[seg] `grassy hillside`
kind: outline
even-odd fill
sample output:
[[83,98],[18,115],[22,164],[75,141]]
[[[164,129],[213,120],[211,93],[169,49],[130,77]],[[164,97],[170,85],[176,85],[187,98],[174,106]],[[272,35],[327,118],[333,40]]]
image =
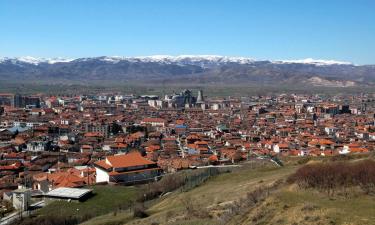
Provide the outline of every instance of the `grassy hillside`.
[[229,224],[291,224],[295,225],[300,224],[323,224],[356,224],[360,225],[375,224],[375,197],[362,195],[356,196],[349,198],[337,197],[328,199],[327,195],[309,190],[302,190],[290,185],[282,188],[272,195],[256,207],[248,209],[244,214],[232,218]]
[[172,193],[148,203],[146,212],[150,215],[145,218],[134,218],[131,211],[119,211],[94,218],[88,221],[83,225],[116,224],[167,224],[171,225],[184,224],[231,224],[235,225],[242,224],[356,224],[375,224],[375,195],[365,195],[354,188],[349,190],[351,194],[347,196],[336,195],[331,196],[313,189],[302,189],[295,184],[291,184],[285,181],[288,177],[296,171],[301,166],[295,161],[281,168],[269,163],[259,166],[255,166],[248,163],[230,173],[222,174],[210,179],[202,185],[187,192],[176,191]]
[[280,179],[290,174],[295,170],[296,166],[291,166],[280,168],[272,164],[267,163],[258,168],[253,169],[251,164],[246,164],[232,172],[219,175],[211,179],[202,185],[187,192],[183,192],[177,191],[150,203],[147,212],[150,216],[142,219],[131,219],[133,215],[129,212],[119,213],[115,215],[113,213],[93,219],[85,223],[86,225],[91,224],[126,224],[155,224],[210,224],[217,223],[217,217],[226,206],[232,204],[235,200],[239,199],[250,191],[262,186],[271,184]]

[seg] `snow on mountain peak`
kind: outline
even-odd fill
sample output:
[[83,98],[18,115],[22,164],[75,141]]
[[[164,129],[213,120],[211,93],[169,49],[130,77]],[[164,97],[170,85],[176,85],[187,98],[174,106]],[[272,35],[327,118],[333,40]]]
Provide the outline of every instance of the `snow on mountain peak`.
[[46,62],[49,64],[61,63],[66,62],[70,62],[74,60],[75,59],[69,59],[58,57],[56,58],[50,58],[46,59]]
[[62,62],[68,62],[72,61],[72,59],[68,59],[57,57],[59,58],[37,58],[29,56],[24,56],[22,57],[9,58],[9,57],[0,58],[0,62],[4,62],[9,61],[12,63],[16,64],[21,62],[22,63],[37,65],[44,63],[52,64]]
[[313,64],[321,66],[330,65],[354,65],[350,62],[339,61],[331,60],[324,60],[320,59],[306,58],[307,59],[293,60],[279,60],[272,62],[275,63],[281,63],[290,64],[294,63],[303,64]]
[[25,57],[20,57],[15,59],[21,62],[32,64],[36,65],[40,63],[41,61],[41,59],[32,57],[30,56],[23,56]]
[[195,63],[203,61],[217,63],[240,63],[242,64],[254,62],[254,60],[249,58],[241,57],[232,57],[216,55],[180,55],[176,56],[166,55],[155,55],[151,56],[146,56],[134,57],[132,58],[137,59],[141,61],[152,62],[170,63],[189,62],[195,62]]
[[[0,58],[0,64],[9,61],[15,64],[20,63],[24,63],[36,65],[43,63],[51,64],[68,62],[75,61],[85,61],[98,60],[109,63],[118,63],[122,61],[135,62],[146,62],[170,64],[174,63],[183,65],[186,64],[199,65],[204,67],[209,66],[221,64],[231,63],[244,64],[250,64],[260,60],[244,57],[237,57],[214,55],[180,55],[176,56],[166,55],[152,55],[150,56],[138,56],[134,57],[120,56],[109,56],[93,57],[73,59],[55,58],[37,58],[29,56],[13,58],[3,57],[5,58]],[[335,65],[353,65],[352,63],[348,62],[307,58],[306,59],[294,60],[281,60],[271,61],[271,63],[280,64],[291,64],[295,63],[302,64],[308,64],[320,66]]]
[[134,62],[159,63],[170,64],[174,63],[179,64],[198,64],[204,66],[207,64],[231,63],[247,64],[256,61],[250,58],[240,57],[231,57],[215,55],[180,55],[176,56],[166,55],[153,55],[149,56],[138,56],[134,57],[114,56],[105,56],[93,58],[78,59],[82,61],[93,59],[98,59],[105,62],[116,63],[123,61]]

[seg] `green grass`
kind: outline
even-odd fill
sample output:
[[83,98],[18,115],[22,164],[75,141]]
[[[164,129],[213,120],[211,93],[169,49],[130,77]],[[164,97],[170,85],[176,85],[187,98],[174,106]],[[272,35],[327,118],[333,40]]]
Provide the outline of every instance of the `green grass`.
[[132,187],[116,186],[90,186],[93,190],[94,196],[83,202],[77,202],[55,201],[49,204],[38,212],[38,215],[70,217],[88,218],[97,216],[105,214],[116,210],[120,207],[124,208],[131,203],[135,199],[137,192],[136,188]]

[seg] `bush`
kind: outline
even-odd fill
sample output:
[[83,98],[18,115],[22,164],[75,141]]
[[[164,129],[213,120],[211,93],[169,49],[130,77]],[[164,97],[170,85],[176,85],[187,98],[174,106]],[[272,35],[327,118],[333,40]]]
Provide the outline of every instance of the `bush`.
[[364,192],[368,194],[374,191],[375,183],[375,162],[372,160],[363,160],[361,161],[352,163],[350,162],[337,162],[321,163],[306,165],[297,170],[296,173],[289,177],[288,181],[297,184],[302,188],[315,188],[319,190],[327,192],[329,195],[334,194],[335,190],[340,188],[345,190],[347,187],[357,186],[361,187]]
[[137,202],[134,206],[134,208],[133,213],[134,217],[139,218],[144,218],[148,217],[148,215],[146,211],[146,209],[143,203],[139,202]]
[[336,155],[331,157],[330,160],[331,161],[346,161],[351,160],[355,157],[352,155],[344,154],[342,155]]
[[209,212],[204,206],[196,204],[193,200],[188,197],[187,197],[183,199],[182,198],[181,202],[184,208],[184,210],[188,219],[197,218],[201,218],[201,219],[210,217]]
[[219,174],[222,172],[216,168],[209,168],[203,170],[189,171],[189,173],[184,172],[182,173],[168,174],[163,177],[160,181],[154,183],[150,183],[143,186],[137,201],[144,201],[151,200],[161,195],[175,190],[181,188],[185,190],[189,190],[201,184],[211,177]]
[[296,164],[301,165],[308,163],[311,159],[311,157],[304,157],[300,159],[296,162],[298,163]]
[[[231,205],[227,206],[227,211],[220,215],[220,220],[223,224],[227,224],[228,221],[236,215],[243,215],[248,212],[249,208],[249,207],[253,207],[257,205],[266,200],[266,199],[270,194],[272,192],[278,189],[284,182],[283,180],[277,180],[277,181],[270,185],[264,185],[259,187],[252,191],[247,193],[245,197],[238,200],[234,201]],[[257,222],[260,217],[256,216],[253,218],[253,222]]]
[[185,181],[183,176],[176,174],[170,174],[165,176],[159,181],[154,183],[150,183],[143,186],[137,201],[141,202],[153,199],[161,195],[174,190],[184,185]]
[[79,223],[79,221],[77,218],[69,217],[66,218],[61,216],[55,217],[57,216],[39,216],[41,217],[27,218],[24,220],[14,221],[16,222],[12,224],[25,225],[33,225],[37,224],[40,225],[74,225]]

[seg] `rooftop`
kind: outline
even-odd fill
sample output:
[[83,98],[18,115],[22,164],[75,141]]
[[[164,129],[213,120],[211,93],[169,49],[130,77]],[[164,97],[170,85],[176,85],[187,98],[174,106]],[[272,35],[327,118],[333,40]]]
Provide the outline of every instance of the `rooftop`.
[[45,196],[50,197],[63,198],[76,199],[80,199],[84,196],[92,192],[92,189],[71,188],[70,188],[62,187],[61,188],[57,188],[45,194]]

